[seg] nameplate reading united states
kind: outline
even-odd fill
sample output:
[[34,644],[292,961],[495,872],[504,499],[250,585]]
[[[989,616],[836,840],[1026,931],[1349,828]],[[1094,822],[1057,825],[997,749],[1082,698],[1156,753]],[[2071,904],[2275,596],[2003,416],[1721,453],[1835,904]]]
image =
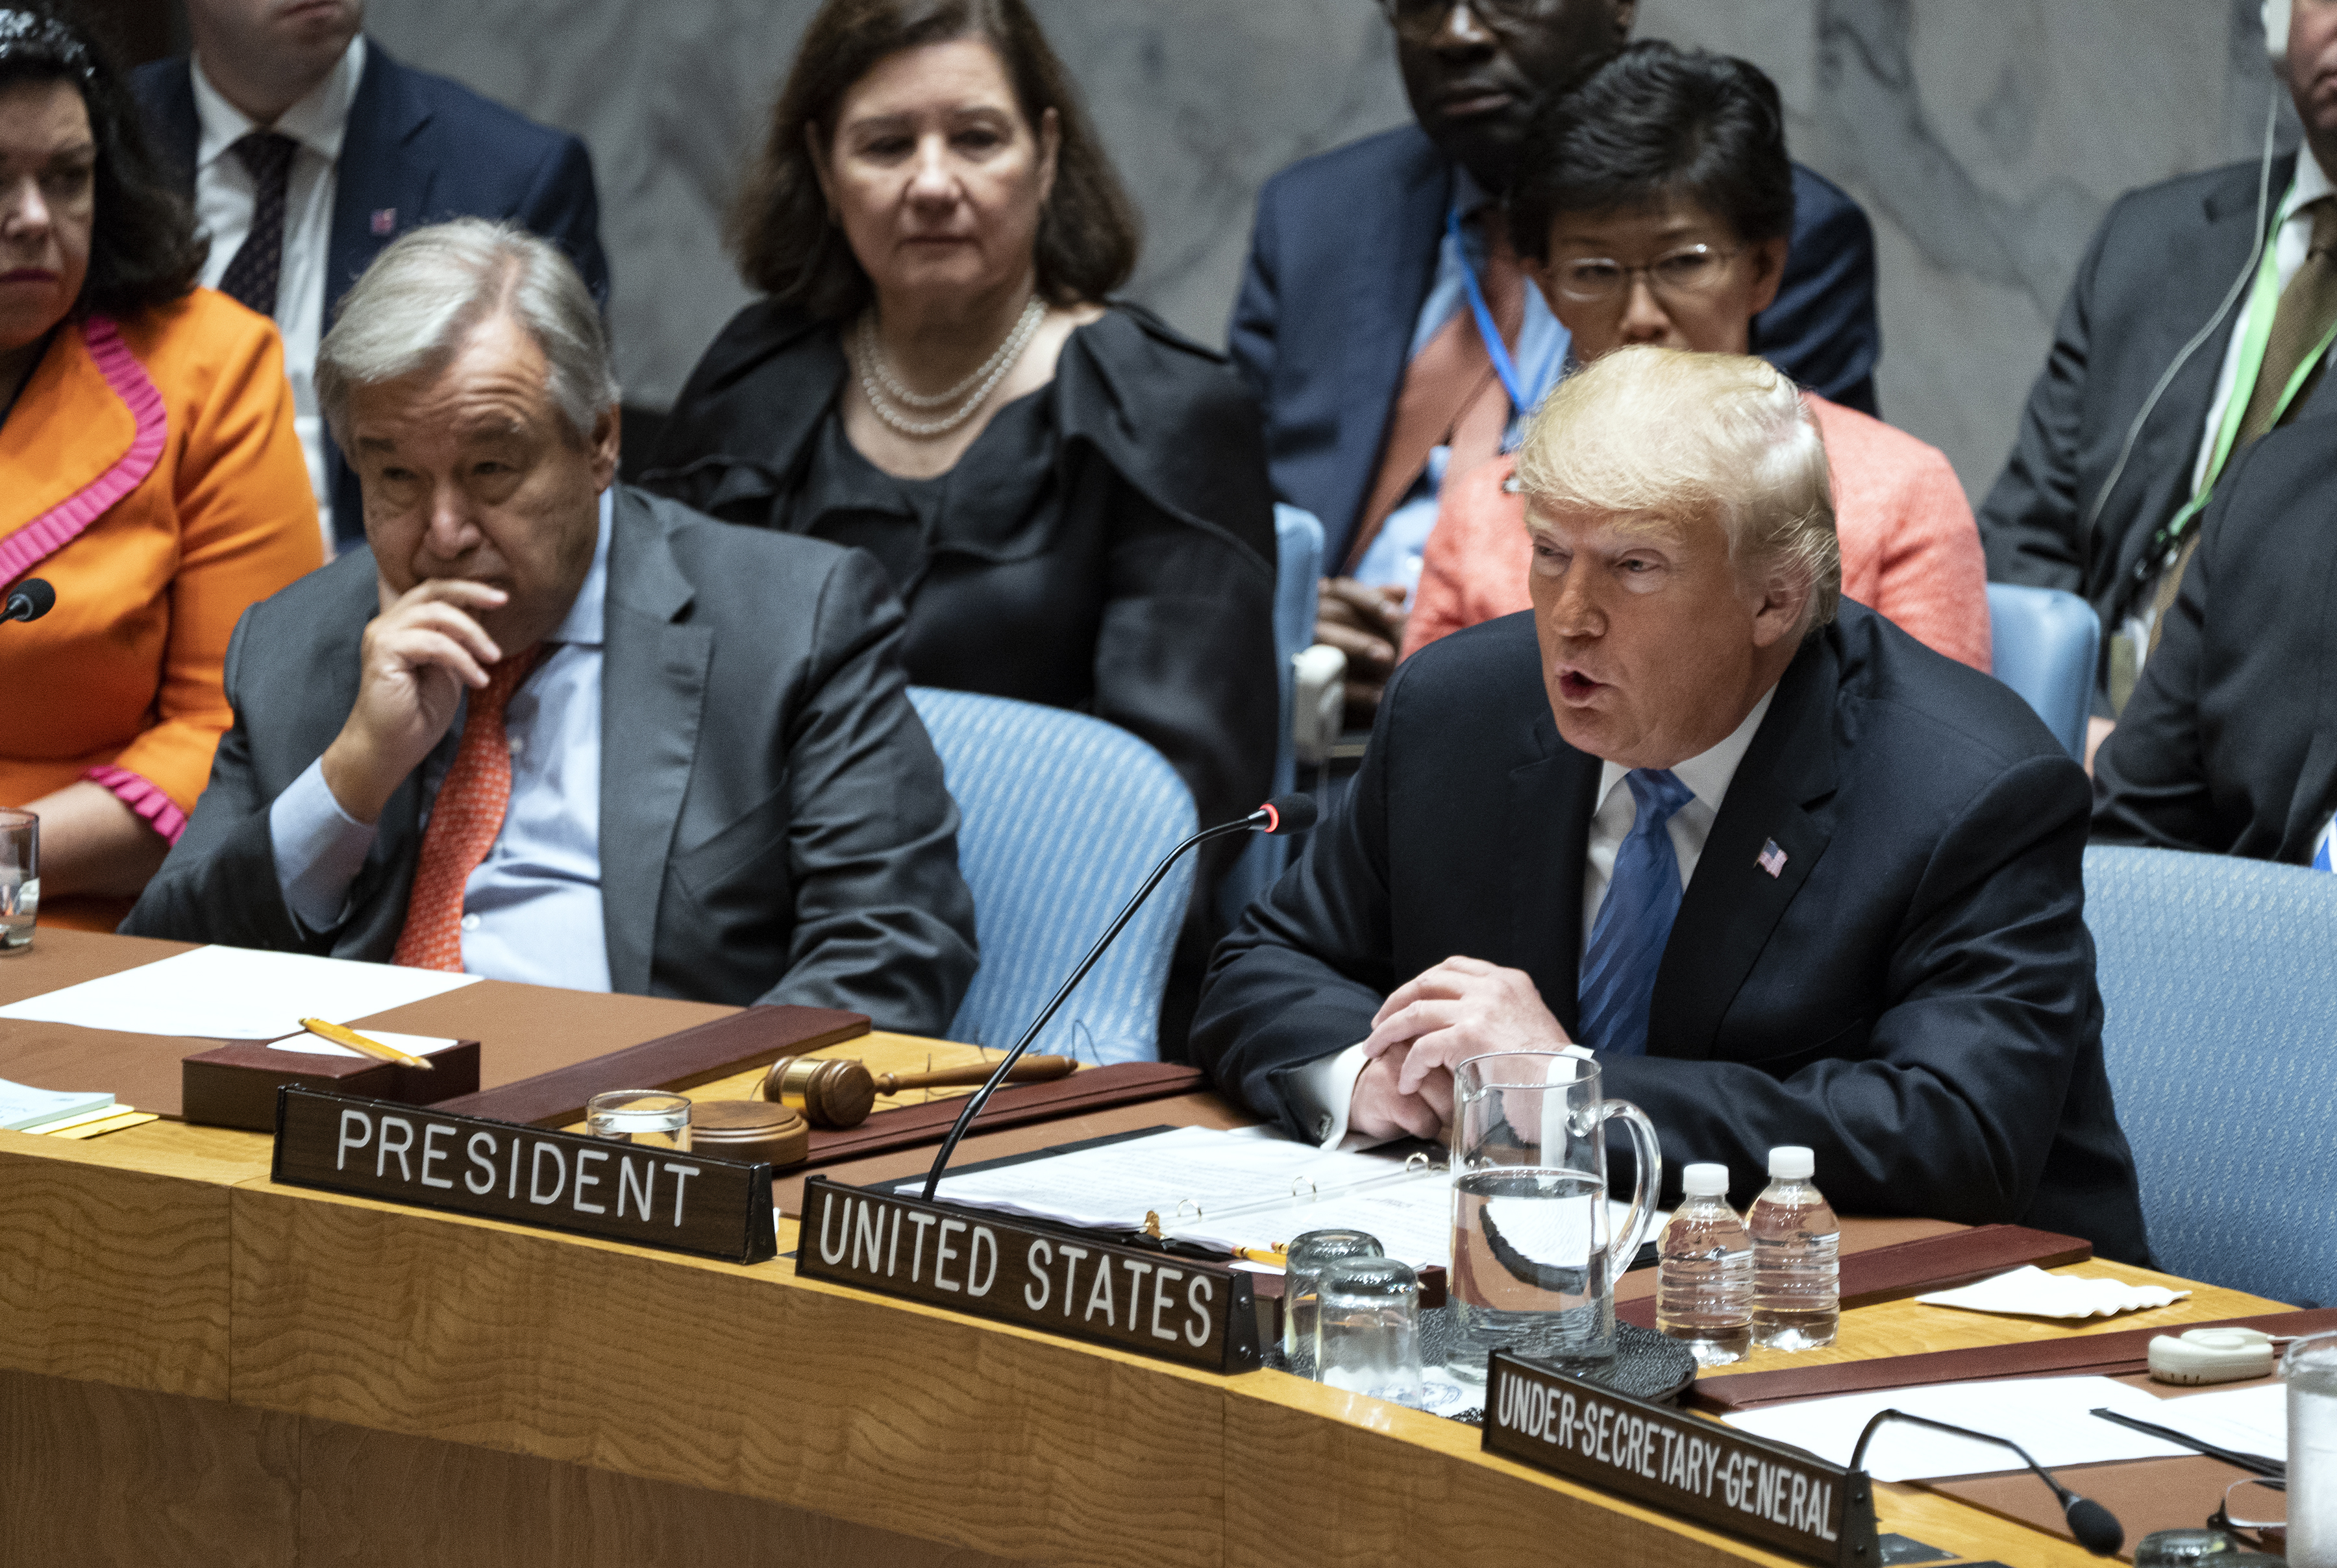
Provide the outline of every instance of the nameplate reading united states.
[[278,1090],[274,1181],[742,1263],[760,1262],[777,1255],[769,1166],[714,1159],[667,1147],[625,1143],[288,1086]]
[[1026,1225],[990,1211],[922,1201],[813,1178],[806,1183],[797,1267],[799,1276],[848,1285],[1219,1372],[1247,1371],[1261,1364],[1255,1305],[1247,1274],[1221,1266]]
[[1496,1350],[1491,1361],[1482,1446],[1487,1450],[1560,1475],[1633,1498],[1690,1522],[1736,1534],[1806,1561],[1848,1568],[1876,1568],[1882,1559],[1867,1475],[1830,1465],[1800,1449],[1756,1437],[1569,1376],[1545,1363]]

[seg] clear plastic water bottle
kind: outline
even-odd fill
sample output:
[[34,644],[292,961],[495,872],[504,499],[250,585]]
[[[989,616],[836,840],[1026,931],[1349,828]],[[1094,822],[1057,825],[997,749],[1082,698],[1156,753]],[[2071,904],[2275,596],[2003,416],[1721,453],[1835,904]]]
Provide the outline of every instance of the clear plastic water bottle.
[[1753,1339],[1757,1346],[1788,1351],[1824,1347],[1835,1339],[1839,1317],[1839,1224],[1829,1204],[1813,1183],[1814,1154],[1807,1146],[1779,1146],[1769,1151],[1771,1181],[1746,1215],[1754,1251]]
[[1727,1203],[1728,1169],[1720,1164],[1693,1164],[1683,1169],[1685,1197],[1658,1237],[1657,1327],[1662,1334],[1685,1343],[1701,1366],[1725,1365],[1744,1359],[1751,1346],[1754,1280],[1753,1242],[1744,1222]]

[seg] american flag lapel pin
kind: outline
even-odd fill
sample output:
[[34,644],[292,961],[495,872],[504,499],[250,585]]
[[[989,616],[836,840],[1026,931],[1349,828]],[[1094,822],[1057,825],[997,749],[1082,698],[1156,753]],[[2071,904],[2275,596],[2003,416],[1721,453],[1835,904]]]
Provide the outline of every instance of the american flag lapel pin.
[[1764,849],[1758,856],[1755,863],[1774,879],[1780,876],[1788,858],[1785,852],[1775,842],[1773,838],[1765,842]]
[[375,237],[387,237],[394,233],[396,226],[396,209],[393,208],[373,210],[370,219],[370,230]]

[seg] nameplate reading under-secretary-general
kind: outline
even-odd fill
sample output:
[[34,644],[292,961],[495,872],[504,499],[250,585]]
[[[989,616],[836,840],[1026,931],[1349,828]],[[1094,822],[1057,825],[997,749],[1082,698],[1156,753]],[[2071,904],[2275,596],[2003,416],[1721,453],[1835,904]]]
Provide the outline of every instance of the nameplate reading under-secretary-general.
[[1539,1361],[1496,1350],[1491,1358],[1482,1447],[1561,1476],[1634,1498],[1690,1522],[1736,1534],[1804,1560],[1845,1568],[1875,1568],[1882,1561],[1869,1478],[1804,1452],[1587,1382]]
[[995,1213],[840,1185],[815,1176],[806,1185],[797,1266],[799,1276],[865,1289],[1219,1372],[1247,1371],[1261,1364],[1255,1304],[1247,1275],[1223,1266],[1022,1224]]
[[743,1263],[764,1261],[777,1255],[768,1166],[714,1159],[670,1149],[433,1111],[406,1104],[333,1095],[287,1086],[279,1089],[272,1178],[276,1181]]

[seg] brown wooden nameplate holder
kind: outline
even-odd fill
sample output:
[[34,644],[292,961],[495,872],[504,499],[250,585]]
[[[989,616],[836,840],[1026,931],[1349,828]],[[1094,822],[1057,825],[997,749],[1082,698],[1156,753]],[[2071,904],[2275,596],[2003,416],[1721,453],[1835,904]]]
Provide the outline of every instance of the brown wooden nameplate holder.
[[[1003,1086],[985,1105],[977,1128],[984,1133],[1190,1093],[1208,1086],[1205,1075],[1196,1068],[1170,1064],[1130,1062],[1088,1068],[1050,1082]],[[951,1097],[873,1113],[857,1128],[813,1131],[807,1164],[817,1167],[942,1142],[964,1105],[963,1097]]]
[[[2029,1264],[2049,1268],[2088,1261],[2093,1256],[2091,1243],[2082,1239],[2012,1225],[1992,1224],[1843,1255],[1840,1261],[1839,1291],[1843,1308],[1872,1305],[1931,1290],[1951,1289]],[[1618,1319],[1651,1329],[1655,1327],[1656,1300],[1651,1294],[1617,1306]]]
[[482,1092],[435,1102],[436,1108],[455,1114],[540,1126],[562,1126],[582,1119],[587,1103],[595,1094],[620,1089],[681,1090],[866,1034],[872,1025],[865,1016],[841,1010],[778,1005],[751,1007],[727,1018]]
[[418,1105],[478,1091],[481,1046],[471,1038],[430,1054],[430,1071],[353,1055],[332,1056],[279,1050],[263,1042],[238,1041],[186,1056],[181,1064],[181,1115],[186,1122],[269,1132],[276,1126],[277,1088],[287,1084],[328,1093]]
[[1482,1435],[1483,1449],[1550,1473],[1639,1501],[1678,1518],[1747,1539],[1802,1560],[1844,1568],[1879,1568],[1882,1559],[1871,1485],[1865,1474],[1829,1464],[1801,1449],[1755,1437],[1573,1378],[1550,1364],[1496,1349],[1491,1359]]
[[1247,1273],[1216,1265],[1039,1227],[994,1212],[908,1198],[814,1177],[807,1184],[797,1261],[798,1276],[853,1287],[1221,1373],[1247,1372],[1261,1364],[1257,1317]]
[[531,1127],[385,1101],[364,1099],[286,1086],[279,1090],[272,1177],[276,1182],[741,1263],[761,1262],[777,1255],[768,1167]]
[[1688,1397],[1692,1405],[1717,1411],[1735,1411],[1786,1400],[1957,1382],[2045,1375],[2118,1377],[2146,1372],[2149,1339],[2212,1326],[2255,1328],[2279,1338],[2337,1330],[2337,1310],[2319,1309],[2218,1320],[2214,1323],[2185,1322],[2111,1333],[2094,1333],[2027,1343],[2010,1343],[1698,1378]]

